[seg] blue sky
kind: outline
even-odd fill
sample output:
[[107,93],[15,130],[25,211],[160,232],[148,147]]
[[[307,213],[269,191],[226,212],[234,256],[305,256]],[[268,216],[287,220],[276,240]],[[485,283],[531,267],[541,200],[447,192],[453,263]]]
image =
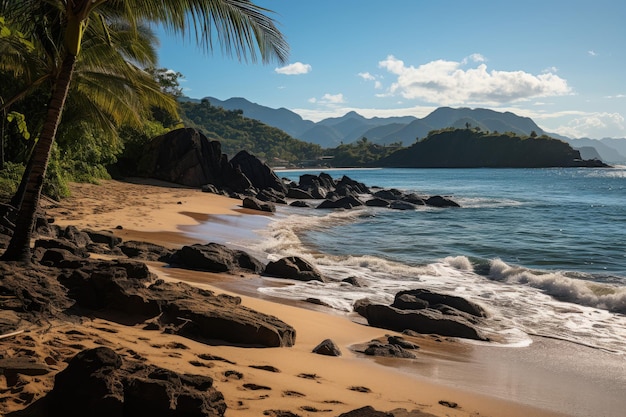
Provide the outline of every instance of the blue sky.
[[286,65],[241,62],[223,55],[218,47],[212,54],[204,54],[192,43],[160,35],[160,66],[180,72],[185,95],[195,98],[210,96],[223,100],[238,96],[271,108],[287,108],[312,121],[338,116],[354,110],[366,117],[411,115],[422,118],[438,107],[483,107],[530,117],[544,130],[572,137],[626,137],[626,2],[619,0],[466,1],[440,0],[257,0],[256,4],[268,8],[291,47],[289,61]]

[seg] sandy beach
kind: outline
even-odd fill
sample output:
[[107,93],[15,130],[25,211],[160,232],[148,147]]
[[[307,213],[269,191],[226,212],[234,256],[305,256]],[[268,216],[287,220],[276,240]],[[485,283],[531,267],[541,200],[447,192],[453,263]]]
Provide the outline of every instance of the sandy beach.
[[[207,345],[178,336],[142,330],[142,326],[127,326],[97,318],[70,323],[54,322],[1,341],[5,351],[16,350],[25,336],[38,356],[51,359],[49,364],[59,372],[65,367],[64,361],[83,348],[107,345],[120,354],[140,358],[178,372],[207,375],[214,378],[216,388],[223,393],[228,407],[226,416],[280,415],[275,410],[289,411],[298,416],[335,416],[368,405],[382,411],[402,409],[415,412],[407,415],[462,416],[504,416],[619,415],[624,399],[618,398],[619,386],[611,387],[612,378],[622,373],[618,358],[593,351],[599,365],[592,369],[581,363],[574,369],[561,369],[571,360],[562,353],[573,352],[581,358],[588,354],[585,348],[539,339],[528,348],[493,348],[426,336],[410,339],[420,346],[417,359],[374,359],[352,352],[351,346],[394,333],[365,325],[350,315],[335,313],[323,307],[264,298],[253,290],[263,278],[215,274],[169,268],[158,262],[149,262],[149,268],[162,279],[186,282],[212,290],[241,296],[245,306],[277,317],[294,327],[297,333],[295,346],[287,348],[245,348],[226,345]],[[101,185],[72,184],[72,197],[59,203],[46,201],[47,212],[57,224],[112,231],[125,240],[140,240],[174,248],[198,241],[185,231],[197,224],[224,216],[252,216],[238,205],[241,201],[152,181],[122,182],[105,180]],[[0,416],[19,409],[51,388],[53,375],[27,377],[28,393],[13,397],[4,380],[0,385]],[[318,356],[310,351],[325,339],[331,339],[341,348],[342,357]],[[597,391],[584,393],[586,386],[576,378],[598,372]],[[571,402],[576,395],[588,396],[591,409],[573,413]],[[538,374],[537,382],[523,380],[530,374]],[[607,406],[597,413],[596,401]]]

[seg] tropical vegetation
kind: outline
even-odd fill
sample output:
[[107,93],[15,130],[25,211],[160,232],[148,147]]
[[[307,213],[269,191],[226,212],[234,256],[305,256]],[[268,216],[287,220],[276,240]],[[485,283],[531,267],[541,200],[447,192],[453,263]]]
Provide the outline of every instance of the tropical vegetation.
[[[32,107],[33,112],[17,111],[25,117],[26,125],[19,120],[15,128],[33,139],[23,158],[28,161],[24,173],[23,190],[14,201],[19,210],[14,234],[3,256],[4,260],[30,261],[30,239],[45,177],[51,158],[64,141],[55,142],[58,133],[63,139],[88,137],[86,142],[93,141],[96,149],[105,143],[99,141],[125,124],[134,128],[141,127],[146,115],[156,107],[168,108],[166,96],[155,81],[154,76],[142,70],[140,64],[155,64],[148,50],[140,50],[138,40],[147,37],[149,24],[158,24],[171,33],[195,38],[202,49],[209,51],[218,43],[224,52],[241,60],[286,61],[288,46],[271,18],[266,15],[268,10],[244,0],[172,0],[166,1],[144,0],[26,0],[20,1],[0,0],[0,15],[3,19],[0,29],[0,79],[4,85],[15,85],[15,91],[2,90],[3,113],[22,101]],[[76,153],[84,151],[83,145],[73,141]],[[114,76],[115,82],[106,81],[98,74]],[[24,99],[32,96],[42,101],[39,105]],[[108,156],[97,151],[92,157],[99,159]],[[61,155],[57,160],[70,160],[70,155]],[[89,54],[90,47],[97,51]],[[13,115],[12,122],[20,117]]]
[[181,103],[181,115],[185,126],[196,128],[201,131],[210,139],[217,140],[221,143],[223,152],[231,156],[244,149],[273,166],[282,165],[292,165],[302,160],[312,160],[322,156],[322,148],[318,145],[312,144],[292,138],[282,130],[269,126],[254,119],[244,117],[241,110],[226,110],[221,107],[212,106],[208,99],[204,99],[199,103],[188,101]]

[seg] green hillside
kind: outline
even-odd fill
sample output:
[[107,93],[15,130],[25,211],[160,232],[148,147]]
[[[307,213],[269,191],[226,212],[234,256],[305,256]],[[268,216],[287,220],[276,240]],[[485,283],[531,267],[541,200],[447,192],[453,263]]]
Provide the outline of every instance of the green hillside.
[[222,151],[231,157],[242,150],[246,150],[261,159],[266,161],[271,165],[293,164],[299,161],[315,159],[323,154],[320,146],[301,141],[293,138],[281,130],[267,125],[257,120],[244,117],[242,110],[226,110],[221,107],[213,106],[205,99],[198,103],[190,102],[180,102],[181,115],[185,126],[195,128],[201,131],[210,139],[221,141]]

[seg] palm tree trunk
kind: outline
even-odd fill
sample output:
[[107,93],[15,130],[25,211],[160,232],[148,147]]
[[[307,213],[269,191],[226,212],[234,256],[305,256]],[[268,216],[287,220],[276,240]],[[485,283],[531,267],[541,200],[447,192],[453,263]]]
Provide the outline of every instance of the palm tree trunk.
[[67,96],[76,61],[76,55],[66,54],[62,63],[61,67],[48,108],[47,114],[40,137],[31,156],[32,161],[25,188],[22,202],[19,208],[14,234],[6,250],[1,259],[7,261],[19,261],[30,263],[31,259],[30,243],[44,180],[52,148]]

